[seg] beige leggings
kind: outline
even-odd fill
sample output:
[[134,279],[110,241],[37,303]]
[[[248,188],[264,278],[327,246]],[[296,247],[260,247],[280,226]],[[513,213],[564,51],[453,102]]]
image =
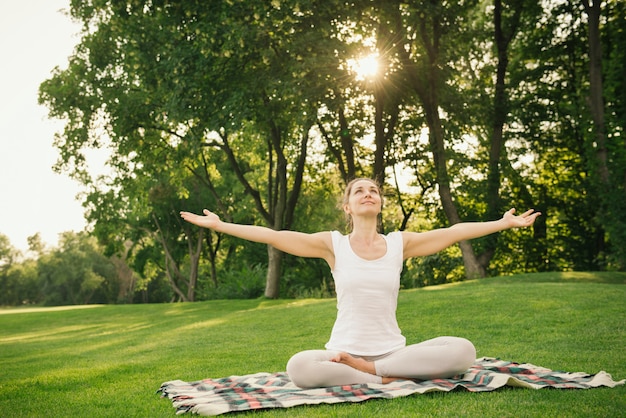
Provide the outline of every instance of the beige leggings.
[[286,368],[291,380],[298,386],[303,388],[322,387],[364,383],[382,383],[382,377],[411,378],[421,380],[450,377],[464,372],[474,363],[476,356],[476,351],[472,343],[464,338],[443,336],[405,347],[380,356],[356,356],[374,362],[376,374],[371,374],[359,371],[347,365],[330,361],[339,352],[330,350],[309,350],[297,353],[288,362]]

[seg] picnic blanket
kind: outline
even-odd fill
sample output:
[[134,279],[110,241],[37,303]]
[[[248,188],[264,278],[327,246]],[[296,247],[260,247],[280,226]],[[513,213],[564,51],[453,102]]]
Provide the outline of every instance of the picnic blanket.
[[569,389],[585,389],[603,386],[612,387],[625,384],[626,380],[614,381],[609,373],[602,371],[593,375],[581,372],[572,373],[556,371],[530,364],[521,364],[488,357],[484,357],[476,360],[475,364],[464,374],[447,379],[436,379],[424,381],[403,380],[384,385],[380,384],[359,384],[309,389],[302,389],[294,385],[285,372],[271,373],[263,372],[241,376],[234,376],[190,382],[178,380],[164,382],[157,392],[171,400],[178,414],[191,413],[207,416],[219,415],[230,412],[269,408],[284,408],[307,404],[351,402],[359,402],[375,398],[394,398],[436,391],[447,392],[458,388],[473,392],[491,391],[506,386],[536,389],[546,388]]

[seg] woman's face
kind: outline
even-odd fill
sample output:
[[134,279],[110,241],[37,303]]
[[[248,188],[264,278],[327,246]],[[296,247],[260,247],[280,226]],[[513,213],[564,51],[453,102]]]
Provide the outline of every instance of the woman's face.
[[344,207],[344,209],[348,215],[356,215],[373,214],[377,215],[380,213],[382,206],[382,199],[378,185],[371,181],[363,178],[352,183],[348,196],[348,200]]

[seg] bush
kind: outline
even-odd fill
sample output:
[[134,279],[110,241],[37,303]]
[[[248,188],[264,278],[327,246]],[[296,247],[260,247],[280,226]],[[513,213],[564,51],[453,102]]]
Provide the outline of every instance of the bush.
[[254,299],[260,297],[264,294],[267,271],[265,266],[258,264],[250,266],[245,264],[238,270],[221,271],[218,278],[219,282],[218,288],[211,288],[206,290],[206,295],[198,295],[198,300],[233,299]]

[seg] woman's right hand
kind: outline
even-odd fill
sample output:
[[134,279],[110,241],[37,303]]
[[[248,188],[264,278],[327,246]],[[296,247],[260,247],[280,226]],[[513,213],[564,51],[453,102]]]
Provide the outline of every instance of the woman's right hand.
[[198,215],[190,212],[182,211],[180,213],[181,217],[186,221],[201,227],[212,229],[215,229],[220,222],[221,222],[219,216],[212,212],[204,208],[203,213],[205,215]]

